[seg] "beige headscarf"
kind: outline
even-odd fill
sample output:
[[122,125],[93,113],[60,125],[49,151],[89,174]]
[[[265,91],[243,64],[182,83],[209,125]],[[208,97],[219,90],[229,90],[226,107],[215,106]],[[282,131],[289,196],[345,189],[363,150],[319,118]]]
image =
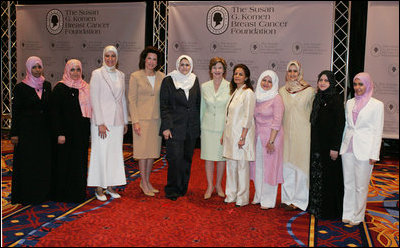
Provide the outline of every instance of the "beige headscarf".
[[[286,83],[285,87],[288,93],[293,94],[297,93],[311,86],[307,83],[307,82],[303,80],[303,71],[300,62],[296,61],[297,60],[293,60],[289,62],[287,66],[286,77]],[[296,81],[290,81],[288,75],[289,67],[292,65],[296,66],[297,69],[299,73],[299,75]]]

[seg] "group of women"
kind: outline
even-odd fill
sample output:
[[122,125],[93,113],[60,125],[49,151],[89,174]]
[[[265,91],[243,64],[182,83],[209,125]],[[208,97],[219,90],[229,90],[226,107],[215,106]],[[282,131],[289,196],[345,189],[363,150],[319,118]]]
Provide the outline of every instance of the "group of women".
[[[86,186],[95,187],[95,197],[101,201],[107,200],[107,194],[114,198],[121,197],[114,187],[126,184],[122,148],[128,122],[128,104],[133,133],[133,156],[138,160],[141,179],[139,186],[145,195],[152,196],[160,192],[149,181],[154,160],[160,156],[161,140],[165,139],[168,168],[167,183],[164,189],[166,198],[174,201],[187,194],[193,155],[197,139],[201,136],[201,159],[205,160],[207,186],[203,199],[209,199],[214,191],[228,203],[234,203],[239,207],[249,204],[250,199],[249,190],[250,180],[254,180],[255,194],[251,203],[260,205],[261,209],[275,208],[279,183],[281,185],[281,207],[288,211],[300,209],[323,219],[342,218],[343,222],[356,225],[363,221],[370,178],[374,162],[378,161],[383,127],[383,103],[372,97],[373,83],[368,73],[358,73],[353,80],[355,97],[347,102],[345,111],[339,95],[335,90],[335,77],[332,71],[322,71],[317,77],[317,91],[303,80],[303,69],[298,61],[289,61],[286,72],[285,85],[279,89],[279,78],[273,70],[264,71],[259,77],[254,91],[250,78],[250,69],[244,64],[235,65],[230,83],[226,80],[227,64],[222,57],[211,58],[209,65],[210,80],[201,84],[193,71],[193,59],[187,55],[180,56],[176,62],[176,69],[166,75],[159,71],[161,64],[161,54],[156,47],[146,47],[140,55],[139,70],[130,75],[127,104],[125,97],[125,75],[117,69],[118,51],[114,46],[107,46],[103,52],[103,66],[93,71],[89,85],[82,78],[82,64],[74,59],[67,61],[62,79],[51,92],[51,84],[44,79],[42,61],[37,57],[30,57],[27,62],[26,78],[15,87],[14,94],[11,140],[15,145],[12,190],[12,203],[33,204],[49,199],[71,202],[82,202],[86,196]],[[91,140],[90,165],[88,169],[89,136]],[[226,189],[221,185],[226,170]],[[216,182],[214,186],[214,163],[217,171]]]

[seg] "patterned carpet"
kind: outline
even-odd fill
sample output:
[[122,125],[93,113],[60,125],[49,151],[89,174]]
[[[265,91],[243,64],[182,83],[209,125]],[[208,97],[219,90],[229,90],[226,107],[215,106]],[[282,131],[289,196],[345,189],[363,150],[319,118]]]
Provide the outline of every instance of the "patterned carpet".
[[[93,190],[89,188],[87,201],[80,205],[51,202],[46,202],[40,205],[23,207],[16,205],[9,204],[10,197],[12,162],[12,147],[7,139],[2,141],[2,246],[96,246],[96,240],[102,240],[102,246],[122,245],[137,246],[208,246],[295,246],[306,247],[326,246],[341,247],[345,246],[358,247],[398,247],[399,239],[398,227],[399,171],[398,159],[385,158],[381,163],[375,166],[370,186],[365,225],[353,228],[338,221],[318,221],[305,212],[286,212],[279,208],[266,211],[261,210],[255,206],[247,206],[243,208],[236,208],[222,203],[222,199],[215,196],[208,202],[201,199],[205,189],[204,162],[199,159],[199,150],[196,151],[194,159],[198,172],[193,167],[188,197],[183,197],[179,209],[168,200],[164,199],[163,192],[153,198],[145,197],[138,188],[138,170],[136,161],[132,159],[132,145],[124,144],[124,153],[128,185],[117,190],[130,197],[123,197],[120,201],[111,199],[104,203],[93,199]],[[179,218],[186,223],[182,230],[176,233],[176,223],[162,225],[148,226],[149,237],[143,238],[147,231],[141,229],[141,223],[136,221],[155,223],[153,219],[147,219],[137,214],[138,209],[155,208],[162,210],[149,217],[164,220]],[[98,216],[105,216],[116,219],[127,214],[131,213],[133,223],[127,223],[118,229],[124,234],[118,234],[125,239],[116,239],[113,235],[108,236],[116,227],[111,224],[97,226],[92,221]],[[246,230],[232,238],[228,234],[234,230],[226,223],[221,225],[216,216],[220,216],[221,212],[228,213],[227,218],[235,216],[239,218],[243,215],[246,211]],[[160,159],[153,168],[157,173],[152,174],[155,186],[161,189],[165,185],[166,163],[164,159]],[[201,229],[196,228],[197,217],[192,219],[186,213],[185,209],[201,209],[200,216],[207,216],[215,221],[214,225],[206,225]],[[169,232],[180,237],[181,243],[173,242],[156,233]],[[263,240],[257,240],[263,233],[262,226],[253,224],[263,218],[269,230]],[[215,233],[228,235],[225,239],[219,240]],[[255,192],[252,185],[251,191]],[[101,237],[92,232],[97,232]]]

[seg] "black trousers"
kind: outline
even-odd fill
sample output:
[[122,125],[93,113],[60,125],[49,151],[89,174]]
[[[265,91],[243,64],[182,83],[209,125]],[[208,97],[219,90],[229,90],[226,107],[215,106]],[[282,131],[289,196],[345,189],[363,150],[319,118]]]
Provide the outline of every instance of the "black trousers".
[[168,163],[168,167],[167,184],[165,188],[166,197],[177,197],[185,195],[187,191],[191,172],[192,159],[196,142],[196,139],[192,139],[189,135],[187,135],[185,140],[168,139],[166,142],[166,156]]

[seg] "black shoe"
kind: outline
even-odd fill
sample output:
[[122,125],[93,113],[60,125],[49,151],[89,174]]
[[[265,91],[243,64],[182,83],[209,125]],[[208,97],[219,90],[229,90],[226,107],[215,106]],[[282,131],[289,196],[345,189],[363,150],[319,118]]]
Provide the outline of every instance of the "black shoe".
[[176,201],[177,199],[177,197],[175,196],[168,196],[165,198],[172,200],[172,201]]

